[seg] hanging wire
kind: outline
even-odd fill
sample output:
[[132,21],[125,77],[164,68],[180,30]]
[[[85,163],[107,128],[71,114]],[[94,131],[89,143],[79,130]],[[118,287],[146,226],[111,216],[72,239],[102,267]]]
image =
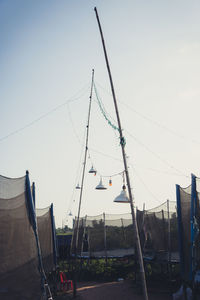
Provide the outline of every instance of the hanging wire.
[[[97,170],[95,167],[95,165],[92,160],[89,150],[88,148],[88,152],[89,154],[88,159],[90,160],[92,165],[96,171],[96,175],[97,173],[100,177],[105,178],[111,177],[110,178],[123,174],[121,173],[124,173],[124,170],[120,172],[109,175],[103,175],[98,171]],[[122,161],[121,159],[120,161]]]
[[82,158],[84,151],[83,151],[85,147],[85,143],[84,140],[85,142],[86,130],[86,126],[85,128],[82,141],[81,152],[78,165],[75,179],[75,184],[74,184],[70,200],[67,211],[68,214],[72,209],[73,202],[75,201],[75,192],[77,191],[76,189],[76,185],[80,176],[81,169],[82,165],[81,160],[82,162]]
[[123,174],[124,172],[125,171],[121,171],[121,172],[109,175],[104,175],[100,174],[97,170],[97,174],[101,177],[104,178],[112,178]]
[[131,106],[124,103],[120,101],[120,103],[121,103],[126,107],[145,120],[153,124],[162,129],[163,129],[173,135],[180,138],[181,139],[185,140],[186,139],[193,143],[200,144],[200,141],[195,140],[183,135],[169,128],[154,120],[146,116],[140,112],[137,111],[131,107]]
[[[187,177],[190,177],[184,174],[174,173],[168,171],[155,169],[147,167],[142,167],[143,169],[151,171],[158,173],[161,173],[166,175],[181,176],[189,178]],[[105,157],[107,157],[113,159],[113,160],[122,162],[122,159],[119,159],[115,157],[105,153],[101,152],[98,150],[91,148],[91,151],[99,154]]]
[[[78,100],[84,96],[88,91],[88,87],[87,85],[87,90],[84,91],[81,95],[76,97],[74,96],[70,97],[68,100],[61,104],[60,104],[47,112],[34,120],[28,123],[22,127],[15,130],[6,135],[1,137],[0,139],[0,143],[1,142],[6,139],[14,135],[19,133],[24,130],[30,127],[36,123],[47,117],[51,114],[55,112],[65,106],[69,103],[74,102]],[[83,90],[83,88],[79,91],[79,92]],[[77,93],[75,95],[79,93],[77,91]]]
[[69,119],[71,123],[72,129],[77,140],[80,145],[81,143],[81,141],[76,131],[72,118],[70,108],[69,103],[67,103],[67,108]]
[[[168,162],[169,161],[165,160],[162,158],[156,153],[148,148],[145,144],[140,141],[129,132],[130,131],[124,130],[136,141],[141,145],[148,151],[158,158],[160,160],[171,168],[175,170],[175,171],[179,173],[183,176],[188,177],[188,176],[183,173],[183,172],[179,170]],[[106,114],[103,109],[103,107],[102,100],[101,102],[97,92],[96,86],[94,83],[94,87],[97,99],[100,106],[101,111],[106,119],[107,120]],[[120,141],[120,144],[125,145],[126,143],[126,141],[124,137],[122,138],[124,139]],[[109,125],[113,124],[110,121]],[[118,127],[117,130],[119,130]]]
[[188,177],[190,176],[188,176],[178,169],[172,165],[166,160],[164,159],[159,155],[155,152],[150,149],[148,148],[150,147],[148,147],[137,138],[130,133],[129,131],[125,130],[129,135],[131,137],[139,144],[143,147],[149,152],[153,154],[154,156],[165,164],[169,166],[167,167],[169,167],[182,175],[183,176]]
[[[153,119],[134,109],[129,105],[118,99],[119,102],[124,106],[135,113],[136,114],[145,120],[166,131],[167,131],[171,134],[184,140],[186,139],[191,142],[196,144],[200,144],[200,141],[193,139],[192,139],[187,136],[185,136],[182,134],[173,130],[174,129],[169,128],[166,126]],[[106,89],[99,83],[96,80],[96,84],[110,96],[112,96],[110,92]]]
[[154,199],[155,200],[160,203],[160,201],[149,188],[139,174],[136,170],[135,167],[134,169],[132,164],[129,164],[131,167],[133,171],[136,175],[140,181],[146,189],[151,195]]
[[117,158],[112,156],[108,154],[106,154],[96,149],[92,148],[90,148],[92,152],[94,152],[106,157],[110,158],[117,161],[122,162],[122,159]]

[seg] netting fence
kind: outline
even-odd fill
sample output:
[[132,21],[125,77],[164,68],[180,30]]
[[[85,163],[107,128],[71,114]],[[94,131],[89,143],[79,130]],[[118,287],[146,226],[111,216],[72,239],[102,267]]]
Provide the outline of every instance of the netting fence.
[[[74,228],[71,249],[71,253],[74,254],[76,250],[78,255],[89,257],[121,257],[129,255],[134,255],[135,251],[135,241],[132,218],[131,214],[104,214],[106,213],[96,216],[86,216],[79,219],[79,230],[77,230],[77,219],[74,220]],[[137,209],[136,215],[142,250],[144,253],[148,251],[155,252],[162,252],[171,253],[171,258],[173,253],[178,260],[178,230],[177,225],[176,202],[168,201],[153,209],[141,211]]]
[[16,299],[24,299],[28,300],[37,299],[45,299],[46,296],[44,284],[45,278],[41,264],[41,260],[36,226],[36,220],[33,201],[32,198],[28,173],[24,177],[13,179],[0,176],[0,246],[0,298],[5,300]]
[[200,267],[200,234],[199,236],[200,228],[200,207],[199,203],[200,199],[200,178],[198,178],[192,174],[191,185],[186,188],[181,187],[178,185],[176,186],[177,202],[178,225],[179,239],[179,247],[181,267],[181,273],[182,279],[186,282],[192,282],[194,278],[196,272]]
[[36,209],[38,232],[40,243],[41,252],[43,264],[44,269],[46,273],[48,273],[55,270],[56,269],[57,259],[56,241],[55,230],[55,226],[53,212],[53,203],[52,205],[46,208],[40,209]]

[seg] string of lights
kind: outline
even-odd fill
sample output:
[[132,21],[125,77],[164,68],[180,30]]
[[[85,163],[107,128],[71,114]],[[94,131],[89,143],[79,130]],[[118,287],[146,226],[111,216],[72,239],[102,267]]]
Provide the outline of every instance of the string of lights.
[[[91,155],[91,151],[96,152],[100,154],[111,158],[119,161],[123,161],[121,159],[115,158],[114,157],[110,155],[106,155],[106,154],[94,149],[90,148],[90,152],[88,148],[88,159],[89,159],[91,163],[91,167],[89,171],[87,171],[91,174],[98,175],[100,178],[100,182],[97,186],[96,189],[98,189],[102,190],[107,189],[103,184],[102,179],[110,178],[109,179],[109,186],[112,186],[112,178],[116,176],[122,176],[123,178],[123,183],[124,181],[124,170],[117,173],[105,175],[100,172],[95,167],[94,161],[92,160]],[[119,131],[119,127],[115,126],[113,122],[111,122],[111,117],[108,117],[108,113],[107,113],[104,105],[98,93],[96,85],[94,83],[94,90],[96,95],[97,103],[99,107],[100,111],[104,118],[107,122],[110,127],[113,128],[115,133]],[[155,155],[155,156],[169,167],[177,172],[175,175],[175,173],[172,175],[180,176],[189,177],[186,175],[161,157],[156,153],[155,153],[151,150],[146,145],[141,142],[136,138],[129,132],[125,130],[135,141],[144,147],[150,152]],[[138,173],[135,169],[135,167],[134,166],[134,171],[136,175],[148,191],[151,196],[158,202],[160,202],[159,200],[152,192],[141,178]],[[81,189],[81,185],[80,187],[78,183],[75,188],[76,189]],[[163,171],[157,170],[152,170],[155,171],[161,172]],[[73,126],[72,118],[70,117],[72,124]],[[173,173],[169,172],[167,173],[170,175]],[[131,163],[128,164],[132,167],[133,167]],[[121,192],[125,193],[125,189]],[[123,198],[127,195],[123,194]]]

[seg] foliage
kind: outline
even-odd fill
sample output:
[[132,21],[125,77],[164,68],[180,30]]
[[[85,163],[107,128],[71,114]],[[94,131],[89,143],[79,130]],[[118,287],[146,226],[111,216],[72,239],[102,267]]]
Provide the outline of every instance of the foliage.
[[79,280],[88,280],[107,281],[111,281],[116,280],[119,278],[128,279],[126,278],[131,278],[133,273],[134,273],[134,262],[132,259],[126,260],[128,259],[110,259],[106,261],[105,259],[97,259],[99,260],[94,259],[94,260],[80,262],[79,265]]
[[72,234],[73,230],[66,225],[62,228],[58,227],[60,228],[56,228],[56,234]]

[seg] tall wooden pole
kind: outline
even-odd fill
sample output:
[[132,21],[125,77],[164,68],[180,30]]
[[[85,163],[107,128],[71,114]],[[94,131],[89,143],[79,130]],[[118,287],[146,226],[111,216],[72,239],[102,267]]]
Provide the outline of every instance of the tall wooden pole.
[[124,165],[129,196],[130,201],[130,205],[132,217],[133,226],[135,234],[136,244],[138,257],[140,268],[141,282],[142,280],[143,295],[145,300],[148,300],[148,295],[147,291],[145,274],[143,260],[140,242],[137,224],[133,205],[133,200],[128,169],[127,165],[125,149],[125,139],[122,133],[122,131],[119,113],[114,88],[111,72],[110,68],[107,54],[104,39],[98,14],[96,7],[94,9],[95,11],[98,24],[102,42],[105,57],[107,69],[109,77],[111,88],[114,104],[119,129],[120,137],[120,142],[121,146]]

